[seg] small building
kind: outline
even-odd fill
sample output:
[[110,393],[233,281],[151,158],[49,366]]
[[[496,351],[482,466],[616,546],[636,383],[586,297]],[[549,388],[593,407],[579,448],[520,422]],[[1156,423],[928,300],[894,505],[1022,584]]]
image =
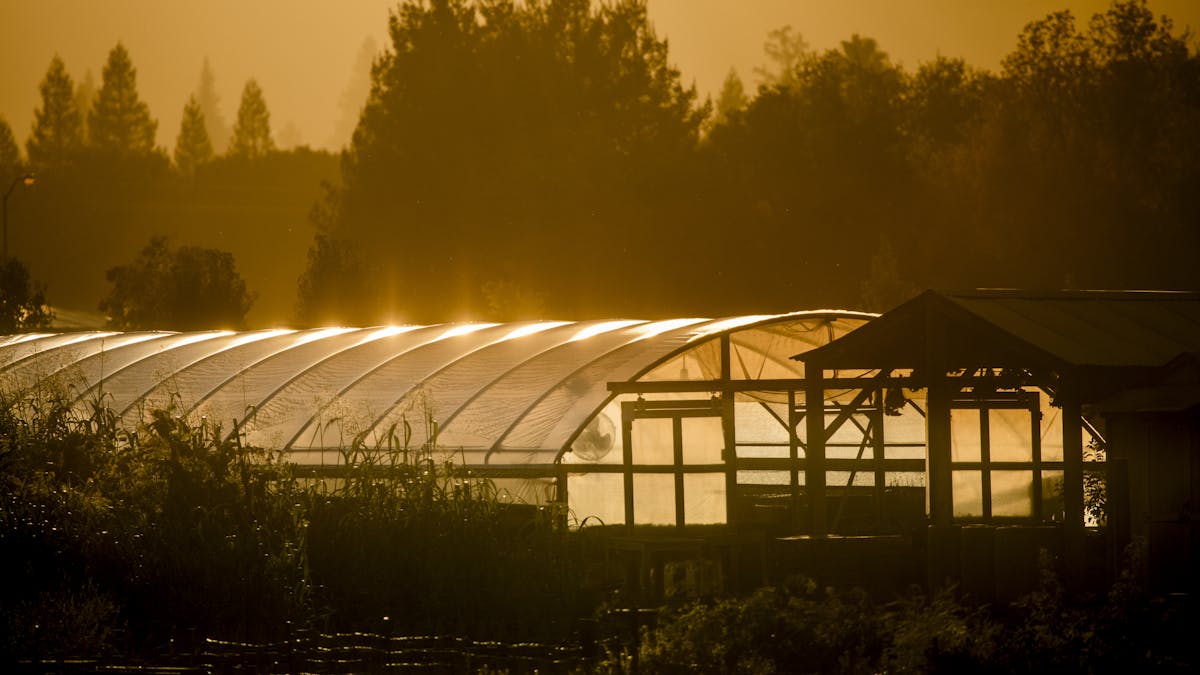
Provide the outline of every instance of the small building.
[[[1061,551],[1070,581],[1081,583],[1102,556],[1088,546],[1088,527],[1107,517],[1108,559],[1116,568],[1126,545],[1135,539],[1146,541],[1151,586],[1164,591],[1193,590],[1197,548],[1195,518],[1200,489],[1200,379],[1194,355],[1200,345],[1200,294],[1159,292],[1064,292],[982,291],[948,294],[929,291],[833,343],[795,356],[807,366],[806,392],[810,400],[846,386],[842,379],[828,374],[845,368],[874,371],[881,387],[923,391],[926,403],[930,575],[969,583],[991,559],[995,578],[1028,567],[1029,541]],[[809,418],[809,458],[820,463],[828,424]],[[1049,522],[1057,526],[1043,533],[973,529],[969,526],[1019,523],[1034,527]],[[1034,391],[1049,393],[1052,410],[1034,402]],[[1061,433],[1052,433],[1044,423],[1048,415],[1059,418]],[[1011,430],[1025,425],[1028,442],[1019,443]],[[813,531],[823,530],[822,514],[814,514]]]

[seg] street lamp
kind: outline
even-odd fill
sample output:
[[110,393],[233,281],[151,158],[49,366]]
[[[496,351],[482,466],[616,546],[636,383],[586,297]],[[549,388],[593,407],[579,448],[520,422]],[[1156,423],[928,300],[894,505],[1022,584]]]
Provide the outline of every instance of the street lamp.
[[18,185],[31,186],[35,183],[35,176],[31,173],[27,173],[16,177],[8,188],[4,195],[3,200],[3,260],[8,260],[8,201],[11,194]]

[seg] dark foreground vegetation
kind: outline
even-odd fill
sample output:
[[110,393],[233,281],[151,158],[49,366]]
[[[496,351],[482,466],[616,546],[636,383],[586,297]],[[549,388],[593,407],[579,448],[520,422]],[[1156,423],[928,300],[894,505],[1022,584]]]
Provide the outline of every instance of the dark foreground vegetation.
[[[45,390],[6,400],[0,414],[0,552],[8,571],[0,582],[0,657],[7,661],[94,659],[94,663],[253,664],[261,670],[386,670],[390,657],[433,660],[450,669],[504,668],[615,672],[637,667],[646,672],[872,672],[1185,670],[1196,661],[1187,632],[1197,617],[1185,600],[1149,597],[1129,574],[1103,594],[1069,600],[1049,570],[1039,591],[1009,606],[981,607],[950,592],[911,591],[899,597],[876,597],[795,577],[739,597],[678,598],[653,612],[632,615],[618,581],[605,578],[598,530],[568,531],[560,512],[508,505],[489,483],[440,463],[429,453],[352,446],[345,452],[354,468],[335,484],[300,478],[274,453],[245,447],[213,425],[191,426],[166,409],[135,430],[123,430],[101,404],[86,414],[71,413],[60,396]],[[348,653],[338,666],[328,655]]]

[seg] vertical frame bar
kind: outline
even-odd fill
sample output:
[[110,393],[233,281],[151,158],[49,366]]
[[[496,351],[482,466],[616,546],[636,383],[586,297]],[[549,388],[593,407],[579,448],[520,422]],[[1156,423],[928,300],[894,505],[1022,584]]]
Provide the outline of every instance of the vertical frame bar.
[[632,532],[635,523],[634,514],[633,471],[632,426],[636,404],[635,402],[622,402],[623,471],[625,514],[625,522],[628,530]]
[[982,513],[984,519],[991,519],[992,513],[991,469],[990,454],[990,406],[985,402],[978,410],[979,420],[981,477],[982,503]]
[[722,455],[725,466],[726,523],[731,526],[736,525],[737,482],[736,465],[736,426],[734,393],[731,386],[731,341],[728,334],[723,334],[720,339],[721,363],[721,414],[724,445]]
[[682,423],[682,416],[672,416],[673,447],[675,503],[675,519],[677,528],[683,528],[685,523],[684,467],[684,457]]
[[884,518],[886,474],[885,468],[884,399],[884,387],[879,387],[875,393],[875,405],[870,414],[870,420],[868,428],[872,430],[872,449],[874,457],[874,486],[876,518],[877,523],[882,523]]
[[828,527],[826,495],[825,428],[823,370],[820,366],[809,361],[806,365],[805,389],[806,441],[805,485],[809,505],[809,532],[814,535],[823,535],[827,533]]

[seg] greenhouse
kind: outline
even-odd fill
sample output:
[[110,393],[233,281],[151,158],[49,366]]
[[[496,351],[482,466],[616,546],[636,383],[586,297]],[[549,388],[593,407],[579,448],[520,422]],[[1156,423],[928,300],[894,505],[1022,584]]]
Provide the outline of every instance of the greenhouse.
[[[100,403],[131,428],[157,409],[215,424],[250,446],[277,449],[301,469],[334,478],[356,462],[410,461],[419,455],[491,478],[517,503],[565,502],[573,523],[644,525],[763,525],[780,532],[876,533],[908,530],[922,522],[926,509],[924,390],[883,384],[878,369],[838,370],[821,394],[826,430],[820,459],[808,456],[804,364],[792,357],[837,340],[875,317],[848,311],[808,311],[780,315],[650,321],[481,323],[301,330],[36,334],[10,337],[0,346],[0,376],[8,393],[51,387],[71,398],[83,413]],[[1022,471],[994,472],[986,491],[957,479],[954,515],[961,520],[1061,521],[1061,419],[1044,392],[1034,389],[1010,396],[991,417],[991,461],[1015,460]],[[979,447],[979,418],[956,421],[957,447]],[[1036,445],[1037,467],[1026,466]]]
[[[292,330],[32,334],[0,338],[0,384],[9,403],[64,396],[84,415],[102,405],[130,430],[160,410],[215,427],[247,446],[276,450],[303,476],[332,484],[360,468],[431,462],[458,475],[486,477],[511,504],[555,505],[570,526],[610,525],[634,535],[688,530],[702,538],[627,542],[644,571],[695,544],[712,553],[712,532],[771,537],[810,562],[857,537],[893,548],[862,556],[842,547],[830,564],[839,570],[856,561],[904,555],[927,565],[929,580],[949,579],[985,589],[1002,588],[1001,571],[1026,575],[1008,588],[1029,587],[1040,548],[1059,552],[1074,575],[1107,558],[1113,566],[1130,540],[1148,538],[1153,569],[1187,569],[1198,549],[1175,544],[1194,535],[1197,395],[1200,305],[1196,294],[984,291],[950,294],[929,291],[883,315],[827,310],[716,319],[546,321]],[[1173,587],[1186,575],[1156,571],[1152,576]]]

